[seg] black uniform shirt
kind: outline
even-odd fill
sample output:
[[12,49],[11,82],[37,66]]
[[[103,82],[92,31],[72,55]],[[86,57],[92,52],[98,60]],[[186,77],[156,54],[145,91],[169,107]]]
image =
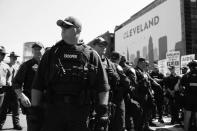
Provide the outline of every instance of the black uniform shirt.
[[164,77],[164,81],[165,87],[171,90],[174,90],[174,88],[180,78],[180,77],[176,75],[172,75],[171,73],[171,75],[165,78]]
[[[36,89],[42,91],[46,90],[49,86],[48,84],[49,84],[50,69],[51,68],[49,68],[52,61],[51,59],[52,57],[50,56],[54,55],[54,52],[50,51],[54,48],[52,47],[51,49],[46,52],[45,53],[43,56],[38,68],[38,71],[36,75],[35,80],[32,86],[33,89]],[[98,54],[93,50],[92,49],[91,58],[91,64],[93,64],[96,68],[97,66],[97,73],[93,76],[89,77],[91,78],[90,83],[92,86],[96,91],[96,92],[100,92],[109,91],[110,88],[109,87],[108,81],[105,69],[104,69],[100,58]],[[67,44],[63,42],[65,41],[61,41],[56,44],[57,48],[59,47],[57,46],[61,46],[62,48],[66,48],[67,50],[76,51],[77,51],[77,48],[74,47],[78,45],[67,45]]]
[[195,71],[189,71],[191,72],[184,74],[186,75],[183,75],[182,79],[180,81],[180,85],[184,86],[185,88],[185,94],[188,95],[192,95],[196,96],[197,94],[197,70],[193,70]]
[[13,80],[13,87],[16,89],[21,89],[25,90],[23,91],[30,99],[31,89],[32,83],[38,66],[38,61],[33,58],[25,62],[20,66],[18,71],[16,75]]

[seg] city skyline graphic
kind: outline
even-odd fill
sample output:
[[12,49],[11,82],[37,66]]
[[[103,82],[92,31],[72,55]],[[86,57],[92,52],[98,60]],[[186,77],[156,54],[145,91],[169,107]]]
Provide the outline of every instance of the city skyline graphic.
[[[142,48],[139,48],[137,45],[136,48],[132,48],[127,46],[127,53],[126,51],[127,60],[132,63],[136,64],[138,58],[142,57],[147,59],[150,62],[148,63],[153,63],[159,61],[157,60],[161,60],[166,59],[166,54],[168,51],[168,39],[166,35],[159,37],[157,41],[159,42],[157,43],[153,43],[153,39],[155,39],[151,36],[150,36],[147,42],[148,43],[144,43]],[[174,43],[174,48],[171,50],[176,51],[180,51],[180,54],[183,54],[184,52],[183,42],[181,41]]]

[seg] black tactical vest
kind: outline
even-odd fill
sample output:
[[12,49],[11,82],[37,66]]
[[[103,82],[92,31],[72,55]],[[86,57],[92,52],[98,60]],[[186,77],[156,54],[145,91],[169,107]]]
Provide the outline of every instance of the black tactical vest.
[[191,72],[187,74],[186,75],[187,79],[186,82],[185,86],[186,84],[186,90],[185,91],[186,95],[189,94],[187,95],[192,95],[196,96],[197,92],[197,71],[193,71],[195,72]]
[[90,54],[91,50],[86,48],[86,47],[81,45],[77,45],[72,47],[60,45],[56,47],[52,47],[54,48],[51,57],[52,61],[51,66],[50,87],[52,91],[56,94],[71,95],[78,95],[82,89],[86,88],[88,85],[88,76],[89,70]]

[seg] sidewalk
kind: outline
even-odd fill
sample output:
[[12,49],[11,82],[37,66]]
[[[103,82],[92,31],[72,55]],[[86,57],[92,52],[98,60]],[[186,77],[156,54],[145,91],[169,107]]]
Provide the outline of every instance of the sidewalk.
[[[177,125],[174,125],[162,124],[158,122],[157,121],[156,119],[154,122],[158,127],[149,127],[152,129],[156,131],[184,131],[184,129]],[[171,120],[171,118],[169,117],[163,117],[163,119],[165,123],[169,123]]]
[[[19,130],[14,130],[13,128],[12,119],[12,115],[10,114],[8,114],[6,120],[6,121],[3,127],[2,131],[5,131],[3,130],[8,131],[17,131]],[[23,130],[21,131],[27,131],[26,118],[26,116],[22,114],[20,114],[20,123],[23,128]]]

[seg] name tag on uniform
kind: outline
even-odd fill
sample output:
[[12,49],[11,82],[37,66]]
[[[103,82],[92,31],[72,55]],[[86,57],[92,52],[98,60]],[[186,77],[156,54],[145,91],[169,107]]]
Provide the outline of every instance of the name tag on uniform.
[[78,57],[78,55],[76,54],[64,54],[64,58],[67,59],[77,59]]
[[190,86],[197,86],[197,83],[189,83]]

